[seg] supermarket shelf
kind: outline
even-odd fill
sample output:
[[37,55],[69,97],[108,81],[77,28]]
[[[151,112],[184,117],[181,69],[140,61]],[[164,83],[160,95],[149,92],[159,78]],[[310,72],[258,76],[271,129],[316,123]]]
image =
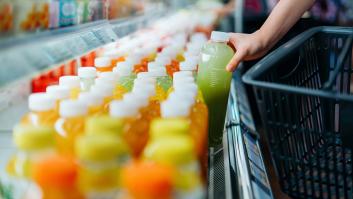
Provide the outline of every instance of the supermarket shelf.
[[153,13],[149,12],[132,17],[112,21],[104,20],[58,29],[46,31],[28,35],[22,35],[14,38],[10,38],[0,41],[0,62],[3,64],[0,68],[0,87],[19,79],[24,78],[31,77],[36,74],[64,62],[82,55],[88,52],[111,42],[115,41],[119,38],[130,34],[144,27],[152,21],[159,18],[167,13],[166,8],[161,7]]

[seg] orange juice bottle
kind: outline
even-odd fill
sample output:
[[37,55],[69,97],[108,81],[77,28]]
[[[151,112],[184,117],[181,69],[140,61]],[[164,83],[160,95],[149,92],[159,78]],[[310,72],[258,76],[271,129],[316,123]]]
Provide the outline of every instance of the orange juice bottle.
[[34,93],[36,94],[31,94],[28,99],[28,103],[30,112],[25,115],[21,120],[22,125],[23,124],[29,124],[37,126],[46,125],[50,126],[54,126],[56,120],[57,120],[58,116],[57,112],[55,110],[55,100],[45,93]]
[[85,104],[88,108],[88,115],[91,116],[103,114],[103,98],[100,96],[91,92],[83,92],[79,94],[78,100]]
[[172,199],[173,197],[174,186],[175,170],[172,166],[170,166],[149,161],[133,161],[124,167],[122,171],[122,188],[126,191],[122,198],[147,199],[157,199],[155,198],[164,199]]
[[77,76],[63,76],[59,78],[59,85],[61,86],[65,86],[69,88],[70,90],[70,98],[73,99],[77,99],[79,93],[81,89],[80,88],[80,78]]
[[114,118],[119,119],[123,121],[124,128],[123,133],[123,137],[129,146],[134,157],[138,157],[147,143],[149,135],[148,136],[149,123],[139,112],[139,107],[136,107],[135,102],[124,100],[122,101],[114,101],[110,103],[110,116]]
[[47,95],[51,97],[56,100],[56,105],[55,110],[58,114],[59,112],[59,105],[62,100],[69,99],[70,97],[70,89],[68,87],[64,86],[57,85],[47,86],[46,91]]
[[74,145],[77,137],[84,133],[84,128],[85,120],[87,113],[87,106],[81,102],[76,100],[65,100],[60,103],[60,117],[55,124],[55,128],[57,132],[56,136],[57,138],[57,146],[60,153],[67,155],[74,155]]
[[82,91],[89,91],[91,86],[94,84],[94,81],[97,75],[96,68],[92,67],[80,67],[78,70],[78,77],[80,78],[81,88]]
[[120,137],[107,134],[95,134],[93,135],[86,135],[77,139],[75,147],[77,156],[80,163],[80,168],[79,172],[80,180],[80,188],[84,191],[87,198],[114,198],[119,190],[120,186],[120,178],[121,168],[130,158],[128,147]]
[[36,126],[25,124],[19,124],[14,127],[13,134],[14,143],[18,150],[17,152],[9,162],[7,169],[10,174],[15,176],[22,177],[30,178],[32,171],[32,167],[35,162],[51,154],[55,153],[55,128],[48,126]]
[[38,184],[41,189],[43,199],[59,199],[63,198],[68,199],[85,199],[84,195],[80,192],[77,185],[78,181],[78,166],[73,158],[54,155],[42,160],[34,164],[33,171],[33,177],[34,181]]
[[94,66],[96,67],[98,73],[104,72],[108,72],[112,71],[112,70],[115,65],[112,65],[112,61],[111,58],[107,57],[97,57],[99,58],[95,58],[94,62]]

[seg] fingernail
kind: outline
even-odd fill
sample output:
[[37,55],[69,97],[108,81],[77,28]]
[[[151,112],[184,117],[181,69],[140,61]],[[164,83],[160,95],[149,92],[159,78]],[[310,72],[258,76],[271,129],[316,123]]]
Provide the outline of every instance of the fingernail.
[[226,70],[229,72],[233,71],[231,70],[231,66],[227,65],[229,66],[226,66]]

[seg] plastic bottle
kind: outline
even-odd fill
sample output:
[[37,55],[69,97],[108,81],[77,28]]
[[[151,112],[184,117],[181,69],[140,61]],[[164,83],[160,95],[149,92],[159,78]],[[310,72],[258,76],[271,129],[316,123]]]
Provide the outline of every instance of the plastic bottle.
[[77,186],[78,178],[78,166],[75,160],[69,157],[59,156],[55,154],[40,161],[34,165],[33,170],[33,177],[35,182],[40,186],[42,193],[42,199],[57,199],[61,198],[70,199],[85,199],[84,195],[80,192]]
[[68,87],[64,86],[57,85],[47,86],[46,91],[47,95],[52,98],[55,99],[56,103],[55,110],[58,114],[59,112],[59,106],[61,101],[70,98],[70,89]]
[[53,126],[58,117],[58,115],[56,111],[55,110],[55,99],[52,98],[45,93],[34,93],[36,94],[31,94],[28,99],[28,104],[30,112],[25,115],[21,120],[21,124],[29,124],[37,126],[47,125],[49,126]]
[[121,64],[119,63],[125,61],[125,55],[126,57],[124,50],[120,49],[112,49],[114,50],[110,50],[104,53],[105,58],[106,57],[109,57],[111,60],[111,65],[114,66]]
[[215,146],[222,143],[222,137],[229,93],[232,74],[226,71],[225,68],[234,54],[233,49],[227,45],[229,37],[228,33],[216,32],[212,32],[211,39],[212,42],[208,43],[202,48],[201,59],[199,66],[197,82],[199,87],[203,94],[206,103],[209,109],[209,146]]
[[127,193],[121,198],[147,199],[171,199],[173,195],[173,188],[174,184],[175,172],[174,168],[170,166],[153,162],[145,161],[134,161],[124,167],[122,171],[122,186],[126,189]]
[[105,134],[112,135],[118,137],[122,137],[123,135],[123,131],[124,125],[122,120],[115,118],[111,117],[108,115],[102,115],[98,116],[90,117],[86,120],[85,129],[85,134],[88,135],[100,135]]
[[104,134],[96,135],[88,135],[78,138],[76,145],[76,152],[80,165],[80,187],[86,194],[86,198],[114,198],[119,190],[120,172],[121,167],[129,158],[128,148],[122,139],[112,135]]
[[90,116],[94,116],[103,114],[103,98],[100,96],[91,92],[81,92],[78,98],[79,102],[80,101],[88,107],[88,115]]
[[119,77],[117,83],[116,91],[118,92],[123,91],[124,93],[132,90],[132,85],[133,87],[134,80],[136,77],[136,76],[133,72],[133,67],[132,63],[126,62],[121,62],[117,68],[116,66],[113,70],[114,73]]
[[195,77],[196,80],[197,76],[197,72],[198,68],[197,66],[198,62],[197,59],[191,58],[187,58],[185,61],[180,63],[179,67],[180,71],[190,71],[192,72],[194,77]]
[[164,67],[156,67],[150,70],[149,71],[150,75],[156,78],[157,84],[159,86],[162,88],[163,88],[164,92],[168,92],[168,90],[172,85],[172,81],[171,77],[167,75],[166,68]]
[[102,81],[100,84],[98,80],[100,79],[96,79],[96,84],[91,87],[91,91],[90,92],[103,98],[103,111],[104,113],[108,113],[109,111],[109,103],[115,98],[113,95],[114,88],[115,88],[113,83],[110,83]]
[[165,92],[164,88],[159,84],[157,84],[157,79],[153,73],[149,72],[141,72],[137,74],[137,78],[134,84],[139,81],[143,82],[144,81],[154,81],[155,86],[156,90],[156,97],[159,101],[163,101],[167,96],[167,92]]
[[201,177],[200,167],[195,153],[194,144],[192,138],[188,135],[175,135],[173,136],[156,139],[148,143],[143,153],[144,160],[153,161],[162,164],[173,166],[176,168],[176,173],[174,181],[175,183],[175,198],[205,198],[204,189],[202,184]]
[[30,178],[32,173],[32,167],[34,162],[38,161],[44,157],[51,154],[55,153],[55,131],[53,127],[45,126],[36,126],[25,124],[20,124],[15,126],[13,132],[13,136],[14,142],[18,150],[16,154],[9,162],[7,170],[11,174],[19,177],[23,177]]
[[123,101],[115,101],[111,102],[110,107],[110,116],[114,118],[122,120],[124,127],[123,133],[123,137],[129,146],[134,157],[139,157],[139,156],[146,144],[148,140],[148,133],[149,125],[148,121],[144,118],[142,116],[139,112],[139,107],[136,106],[135,102],[125,100]]
[[77,99],[78,96],[81,90],[80,87],[80,78],[77,76],[63,76],[59,78],[59,85],[61,86],[65,86],[69,88],[70,90],[70,98],[73,99]]
[[97,75],[96,68],[92,67],[80,67],[78,70],[78,76],[80,79],[81,86],[81,90],[85,92],[85,91],[89,91],[91,86],[94,85],[94,82]]
[[112,61],[111,58],[107,57],[97,57],[99,58],[95,58],[94,63],[94,64],[96,68],[98,73],[104,72],[108,72],[112,71],[112,70],[115,65],[112,65]]
[[87,115],[87,106],[81,102],[76,100],[65,100],[60,103],[60,117],[57,121],[55,125],[57,141],[57,146],[60,153],[67,155],[74,155],[74,145],[77,137],[83,134],[85,130],[84,128],[85,122],[85,118]]
[[141,112],[149,122],[153,120],[152,119],[160,117],[160,103],[159,99],[155,97],[156,95],[155,85],[151,84],[143,84],[143,85],[138,83],[137,85],[134,85],[134,87],[132,91],[133,94],[138,95],[145,96],[148,101],[148,105],[140,110],[142,111]]

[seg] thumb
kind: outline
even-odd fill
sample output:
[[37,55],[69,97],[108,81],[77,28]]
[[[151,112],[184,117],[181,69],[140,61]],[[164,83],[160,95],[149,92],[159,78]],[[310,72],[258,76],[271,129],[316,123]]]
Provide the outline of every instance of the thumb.
[[243,62],[243,60],[246,55],[246,51],[242,50],[237,50],[239,51],[236,51],[234,55],[226,67],[226,70],[230,72],[233,72],[240,63],[242,60]]

